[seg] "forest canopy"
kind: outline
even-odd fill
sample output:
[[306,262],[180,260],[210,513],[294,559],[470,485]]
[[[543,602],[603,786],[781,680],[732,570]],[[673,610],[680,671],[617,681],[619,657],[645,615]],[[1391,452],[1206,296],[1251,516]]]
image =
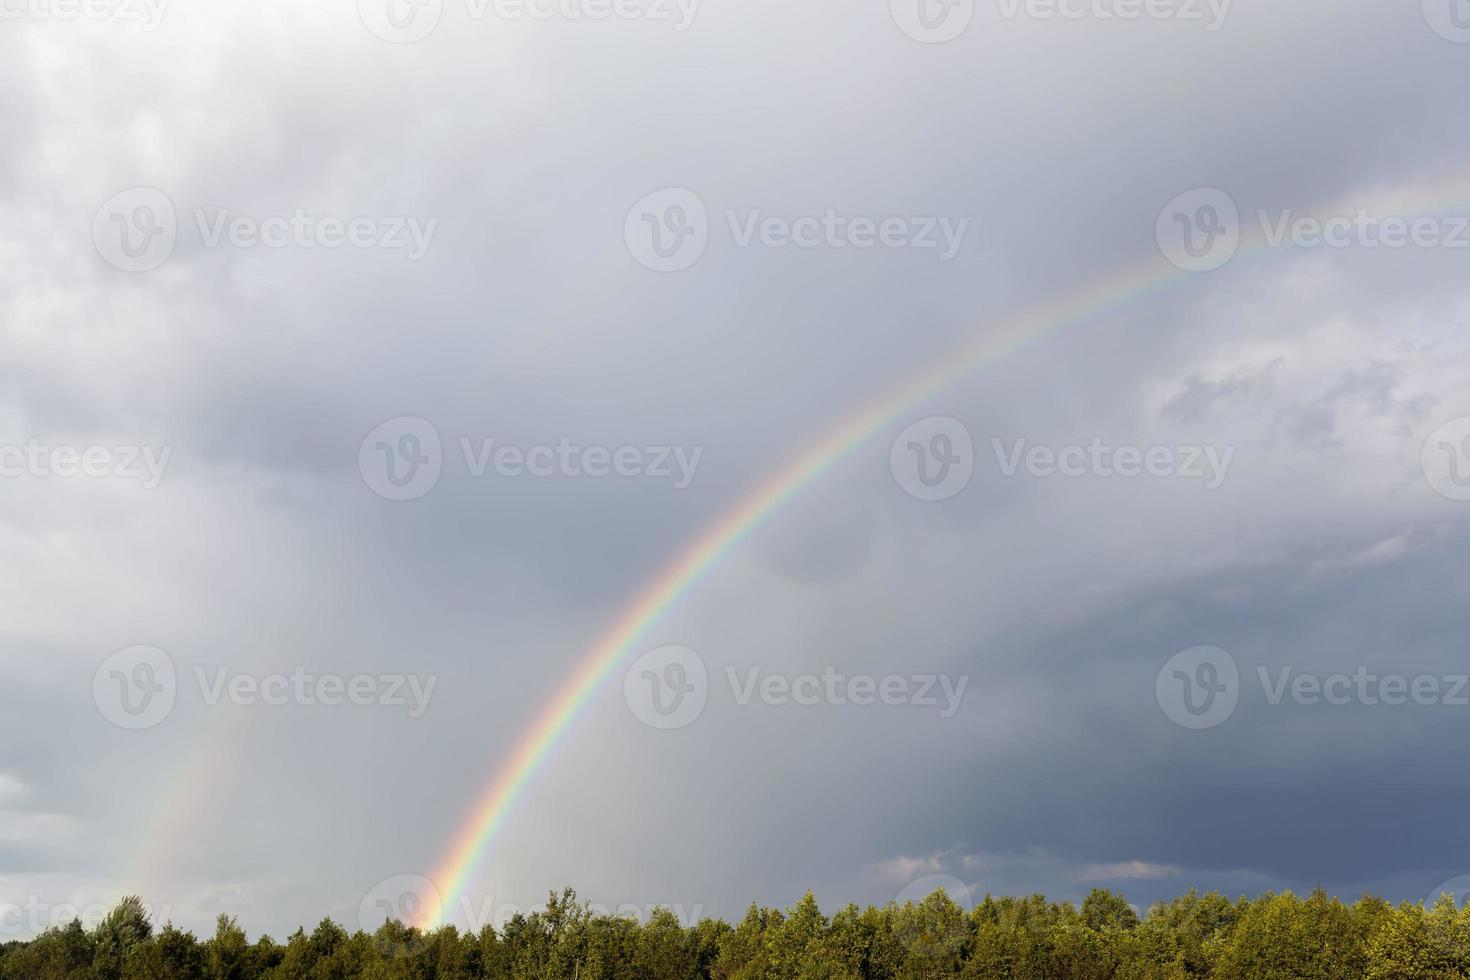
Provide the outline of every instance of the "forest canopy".
[[0,977],[4,980],[306,980],[634,980],[915,980],[944,977],[1020,980],[1181,980],[1185,978],[1431,980],[1470,977],[1470,905],[1461,910],[1447,894],[1430,907],[1411,903],[1394,906],[1371,895],[1349,905],[1319,890],[1303,898],[1288,892],[1232,901],[1217,893],[1185,895],[1138,913],[1117,893],[1096,889],[1079,906],[1044,898],[986,898],[967,911],[939,890],[919,902],[822,912],[810,892],[789,910],[751,907],[737,924],[708,919],[686,926],[669,909],[656,909],[646,921],[596,913],[570,889],[550,896],[545,909],[467,934],[450,925],[426,932],[389,920],[373,933],[347,931],[328,918],[309,933],[300,928],[281,943],[262,935],[252,942],[233,917],[219,915],[213,935],[201,938],[168,923],[154,924],[140,898],[126,897],[90,930],[77,920],[53,927],[30,941],[0,944]]

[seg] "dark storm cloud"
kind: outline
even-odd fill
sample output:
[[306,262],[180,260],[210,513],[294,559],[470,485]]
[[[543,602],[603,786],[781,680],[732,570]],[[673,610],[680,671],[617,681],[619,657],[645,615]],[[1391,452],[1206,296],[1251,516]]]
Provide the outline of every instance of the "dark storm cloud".
[[[156,35],[27,23],[1,41],[7,175],[0,199],[4,349],[4,438],[143,440],[174,446],[173,477],[155,494],[15,480],[0,513],[0,548],[7,554],[2,775],[25,787],[0,802],[25,839],[0,838],[0,895],[157,890],[192,927],[225,910],[279,933],[330,911],[354,925],[357,901],[380,877],[428,870],[523,730],[599,635],[689,540],[795,453],[890,385],[1023,310],[1143,262],[1174,282],[1030,345],[888,424],[733,549],[642,642],[695,646],[718,688],[688,730],[657,733],[631,715],[616,672],[529,791],[474,887],[524,905],[567,882],[604,901],[680,902],[735,916],[750,899],[789,901],[814,884],[838,898],[888,899],[912,877],[949,872],[983,892],[1121,886],[1136,902],[1189,887],[1380,887],[1402,896],[1456,872],[1455,709],[1266,705],[1256,669],[1454,671],[1464,513],[1429,490],[1417,466],[1423,435],[1468,406],[1460,255],[1278,255],[1193,278],[1173,273],[1152,238],[1164,202],[1195,185],[1227,188],[1243,212],[1409,195],[1464,159],[1463,50],[1428,31],[1417,12],[1366,3],[1320,11],[1241,2],[1212,36],[1171,25],[1001,22],[985,11],[965,38],[930,48],[902,36],[881,9],[708,6],[685,36],[614,24],[470,24],[406,47],[379,43],[347,9],[174,10]],[[98,717],[87,685],[104,656],[136,642],[167,648],[187,680],[195,669],[415,670],[441,678],[425,717],[203,705],[195,692],[154,732],[122,733]],[[205,248],[194,210],[264,217],[300,208],[327,215],[410,214],[439,221],[420,261],[391,253]],[[692,485],[472,475],[459,441],[678,446],[704,450]],[[966,674],[965,708],[950,719],[906,709],[737,704],[727,671]],[[1085,445],[1110,444],[1233,447],[1223,486],[1003,476],[995,444]],[[823,214],[970,219],[958,254],[741,247],[730,221]],[[103,199],[138,183],[164,189],[179,212],[179,247],[159,271],[128,277],[102,263],[86,232]],[[967,493],[938,505],[913,500],[889,473],[889,443],[926,413],[959,417],[975,437],[976,473]],[[1173,653],[1208,642],[1236,656],[1246,689],[1231,721],[1205,733],[1177,728],[1155,703],[1154,676]],[[680,274],[651,274],[624,247],[623,222],[635,200],[668,185],[694,189],[709,211],[711,242],[701,262]],[[427,418],[444,441],[444,476],[421,501],[382,501],[357,470],[362,439],[397,415]],[[308,864],[312,879],[283,881],[279,868]]]

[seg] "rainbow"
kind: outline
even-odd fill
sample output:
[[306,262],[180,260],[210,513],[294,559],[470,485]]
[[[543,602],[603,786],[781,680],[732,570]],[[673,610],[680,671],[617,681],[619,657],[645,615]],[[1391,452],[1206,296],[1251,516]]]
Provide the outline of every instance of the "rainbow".
[[1165,285],[1190,275],[1172,270],[1161,279],[1158,274],[1159,259],[1126,271],[1074,296],[1042,306],[1006,322],[980,340],[914,376],[840,423],[758,486],[682,552],[591,648],[580,666],[537,717],[479,800],[430,880],[437,885],[441,907],[463,893],[468,880],[529,785],[587,703],[642,636],[727,553],[814,480],[870,438],[890,420],[1030,341],[1125,304],[1156,285]]
[[[440,923],[445,903],[463,894],[469,880],[535,776],[605,680],[653,626],[753,529],[761,525],[803,489],[895,418],[1025,345],[1126,306],[1152,292],[1190,280],[1195,276],[1154,257],[1097,280],[1080,290],[1009,318],[979,339],[889,390],[873,403],[843,419],[825,435],[802,450],[689,545],[591,647],[580,666],[528,728],[507,761],[477,801],[431,879],[439,889]],[[1290,253],[1296,250],[1271,246],[1262,229],[1243,214],[1241,239],[1230,269],[1277,252]],[[1419,185],[1411,197],[1417,201],[1470,201],[1470,173]],[[1409,206],[1409,200],[1391,192],[1378,194],[1405,216],[1464,212],[1465,204]],[[1355,207],[1329,209],[1332,214],[1354,213]]]

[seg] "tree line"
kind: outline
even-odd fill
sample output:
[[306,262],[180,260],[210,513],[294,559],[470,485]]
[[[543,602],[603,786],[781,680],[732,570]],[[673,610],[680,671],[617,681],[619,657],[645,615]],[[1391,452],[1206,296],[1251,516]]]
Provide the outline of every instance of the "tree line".
[[203,940],[168,923],[156,928],[138,897],[125,898],[90,930],[77,921],[51,928],[30,941],[0,944],[0,980],[551,980],[929,980],[952,977],[991,980],[1357,980],[1444,980],[1470,977],[1470,904],[1461,910],[1448,895],[1428,908],[1411,902],[1395,906],[1371,895],[1349,905],[1318,890],[1304,898],[1288,892],[1232,901],[1218,893],[1190,894],[1151,906],[1141,918],[1120,895],[1098,888],[1080,904],[988,896],[968,911],[939,890],[920,902],[844,908],[828,918],[810,893],[788,910],[751,906],[737,925],[710,919],[685,927],[669,909],[656,909],[646,921],[595,913],[570,890],[550,896],[546,909],[465,934],[450,924],[427,932],[390,920],[374,932],[349,932],[327,918],[309,933],[300,928],[282,944],[265,935],[251,942],[233,917],[219,915],[214,935]]

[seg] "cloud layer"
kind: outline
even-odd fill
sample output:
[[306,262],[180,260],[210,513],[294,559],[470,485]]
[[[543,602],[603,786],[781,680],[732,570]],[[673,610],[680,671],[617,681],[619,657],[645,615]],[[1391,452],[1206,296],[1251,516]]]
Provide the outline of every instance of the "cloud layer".
[[[137,890],[194,929],[224,910],[276,935],[329,914],[356,926],[360,901],[385,877],[429,873],[526,727],[605,631],[684,546],[840,421],[1010,318],[1096,283],[1112,300],[895,417],[741,540],[641,642],[687,646],[708,666],[707,704],[692,725],[664,732],[639,721],[617,672],[567,734],[472,877],[471,902],[528,906],[568,882],[605,905],[668,903],[733,917],[753,900],[886,901],[925,876],[952,875],[977,894],[1119,887],[1137,904],[1188,888],[1325,887],[1417,898],[1466,868],[1459,848],[1463,706],[1271,702],[1260,673],[1438,676],[1462,673],[1466,508],[1425,477],[1442,425],[1470,415],[1465,256],[1457,247],[1247,248],[1218,270],[1191,276],[1168,264],[1156,238],[1161,208],[1190,188],[1222,188],[1242,215],[1454,215],[1467,139],[1461,88],[1469,52],[1414,9],[1360,2],[1318,10],[1239,0],[1214,32],[1186,19],[1049,18],[979,3],[967,30],[928,44],[882,3],[705,3],[657,17],[513,16],[447,2],[434,32],[411,44],[384,41],[373,4],[169,3],[153,29],[125,18],[62,20],[29,7],[0,33],[0,445],[47,447],[50,468],[0,478],[0,900],[30,923]],[[969,678],[961,709],[948,718],[916,704],[742,703],[725,681],[727,673]],[[567,471],[475,474],[461,446],[558,447],[700,450],[690,482]],[[1014,449],[1094,445],[1231,453],[1221,481],[1005,467]],[[1204,644],[1227,650],[1238,670],[1238,706],[1218,728],[1187,730],[1161,710],[1155,680],[1172,655]],[[958,419],[974,444],[969,484],[944,501],[916,500],[894,476],[893,440],[929,415]],[[405,416],[427,421],[442,443],[438,481],[418,500],[387,501],[361,467],[366,434]],[[176,680],[163,723],[128,731],[98,709],[105,658],[137,644],[165,650]],[[641,199],[665,187],[690,191],[705,211],[704,252],[683,271],[652,272],[627,239]],[[57,474],[56,449],[170,450],[161,479]],[[174,214],[172,250],[147,272],[118,269],[165,212],[103,204],[140,186],[161,193]],[[437,677],[425,712],[345,694],[352,677]],[[299,673],[343,679],[340,704],[273,686]],[[810,247],[739,229],[821,227],[830,214],[845,224]],[[928,219],[967,229],[953,253],[911,245]],[[222,669],[254,680],[255,700],[200,689]],[[393,221],[420,223],[422,255],[383,244]],[[281,247],[211,231],[237,218]],[[893,244],[853,242],[892,219]],[[391,459],[419,444],[384,438]]]

